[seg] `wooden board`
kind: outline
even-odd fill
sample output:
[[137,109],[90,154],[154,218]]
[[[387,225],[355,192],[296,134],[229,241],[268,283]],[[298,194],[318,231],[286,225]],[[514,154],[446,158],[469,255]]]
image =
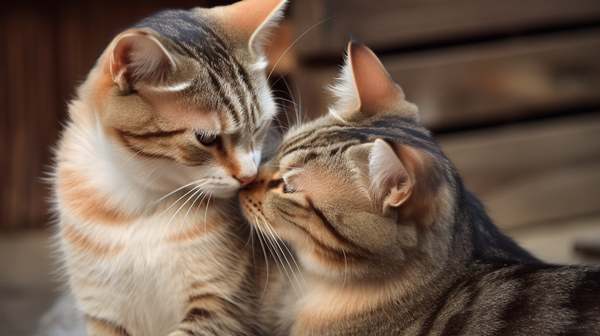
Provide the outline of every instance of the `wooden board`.
[[[423,125],[435,130],[460,128],[523,120],[529,118],[600,106],[600,29],[589,29],[576,32],[561,33],[502,41],[409,54],[381,57],[382,61],[396,82],[400,84],[409,100],[415,102],[420,108]],[[332,82],[340,68],[333,66],[324,68],[318,67],[306,67],[297,72],[297,82],[303,93],[304,106],[312,117],[326,112],[326,105],[332,101],[322,87]]]
[[[600,0],[471,0],[375,0],[371,1],[357,0],[301,0],[292,3],[297,36],[310,29],[298,43],[298,49],[302,57],[314,58],[339,55],[345,47],[348,33],[352,33],[358,39],[378,51],[417,45],[424,45],[512,34],[543,29],[578,25],[600,21]],[[312,29],[309,28],[323,20],[327,20]]]
[[468,189],[475,193],[487,205],[490,214],[499,226],[504,228],[600,212],[600,113],[528,123],[442,136],[437,139],[445,152],[457,167]]

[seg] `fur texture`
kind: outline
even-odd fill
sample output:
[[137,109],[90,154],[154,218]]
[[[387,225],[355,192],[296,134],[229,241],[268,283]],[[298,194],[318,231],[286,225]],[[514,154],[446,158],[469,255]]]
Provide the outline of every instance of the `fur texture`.
[[351,42],[345,67],[337,90],[341,103],[332,106],[330,114],[289,131],[272,163],[261,167],[257,178],[240,193],[239,198],[245,215],[260,234],[279,271],[271,267],[268,274],[269,282],[261,309],[265,324],[274,335],[600,335],[600,269],[590,267],[545,265],[500,233],[487,216],[476,198],[466,191],[455,169],[425,129],[418,125],[416,107],[405,100],[401,90],[391,79],[375,55],[365,46]]
[[167,10],[148,17],[115,37],[79,89],[76,99],[69,104],[70,119],[59,142],[53,179],[58,228],[57,240],[70,290],[83,317],[88,335],[255,335],[263,333],[255,318],[256,297],[251,266],[252,251],[246,245],[250,233],[237,217],[229,198],[255,177],[264,136],[276,111],[264,71],[264,58],[258,46],[280,19],[285,0],[247,0],[229,6],[207,9]]

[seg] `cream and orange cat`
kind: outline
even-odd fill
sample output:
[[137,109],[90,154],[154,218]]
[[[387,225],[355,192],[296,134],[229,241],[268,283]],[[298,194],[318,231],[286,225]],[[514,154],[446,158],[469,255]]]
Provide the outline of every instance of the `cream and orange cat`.
[[400,87],[394,83],[373,52],[363,45],[353,42],[349,45],[348,58],[338,85],[333,88],[339,99],[328,115],[289,131],[272,163],[262,166],[256,179],[241,191],[239,197],[244,213],[258,231],[272,256],[268,282],[261,306],[262,323],[273,335],[415,335],[600,335],[600,269],[582,266],[562,266],[542,264],[497,230],[475,197],[466,191],[454,167],[424,128],[419,125],[417,107],[406,101]]
[[254,335],[262,333],[254,317],[257,298],[252,283],[251,248],[244,248],[249,234],[232,210],[228,198],[253,179],[259,162],[262,142],[276,110],[267,82],[262,44],[282,15],[285,0],[245,0],[228,6],[187,10],[167,10],[144,19],[116,36],[105,50],[69,105],[69,120],[57,148],[53,181],[58,227],[57,239],[70,290],[84,319],[88,335],[162,336],[167,335]]

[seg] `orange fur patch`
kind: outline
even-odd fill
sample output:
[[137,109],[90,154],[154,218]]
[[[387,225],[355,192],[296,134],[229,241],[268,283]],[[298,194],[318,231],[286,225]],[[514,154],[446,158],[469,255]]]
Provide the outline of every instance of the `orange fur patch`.
[[108,321],[101,319],[88,316],[85,316],[87,334],[93,336],[99,335],[108,336],[129,336],[129,333],[122,327]]
[[133,216],[120,211],[96,188],[90,185],[85,176],[74,170],[64,169],[59,172],[58,192],[61,197],[63,202],[75,216],[82,220],[92,222],[97,222],[107,224],[124,224],[133,220]]
[[392,296],[388,294],[392,288],[385,284],[372,284],[368,286],[352,286],[347,284],[342,288],[341,283],[325,283],[320,281],[311,286],[311,291],[301,305],[297,319],[297,328],[300,330],[315,330],[316,327],[328,324],[332,322],[347,318],[375,309],[379,306],[386,304]]
[[201,237],[202,237],[211,232],[219,226],[213,221],[207,219],[207,223],[199,223],[196,225],[183,227],[181,231],[169,237],[168,237],[167,241],[171,243],[178,242],[180,243],[188,241],[192,241]]
[[69,225],[64,225],[61,230],[61,234],[64,240],[72,247],[82,252],[91,253],[98,256],[106,256],[113,255],[117,254],[121,252],[123,248],[122,246],[110,246],[106,244],[102,244],[93,240],[92,238],[88,236],[83,233],[77,231],[73,226]]

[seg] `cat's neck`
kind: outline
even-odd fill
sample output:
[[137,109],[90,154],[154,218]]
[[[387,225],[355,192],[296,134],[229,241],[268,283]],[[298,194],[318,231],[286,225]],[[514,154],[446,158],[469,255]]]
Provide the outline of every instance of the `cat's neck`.
[[457,222],[470,223],[472,231],[472,240],[474,254],[473,258],[482,262],[497,261],[540,262],[540,261],[518,245],[511,239],[502,233],[494,224],[486,213],[484,208],[477,198],[463,188],[463,211],[457,212],[457,216],[462,216],[462,218],[458,218]]
[[305,275],[308,290],[306,294],[298,300],[297,313],[297,319],[293,329],[298,330],[318,330],[323,326],[331,325],[333,321],[352,320],[361,315],[371,312],[380,311],[384,314],[392,313],[396,316],[404,316],[408,320],[412,318],[428,304],[448,290],[456,280],[456,277],[448,276],[439,273],[426,275],[417,282],[411,280],[406,281],[391,278],[387,280],[361,282],[357,283],[326,280],[322,278]]

